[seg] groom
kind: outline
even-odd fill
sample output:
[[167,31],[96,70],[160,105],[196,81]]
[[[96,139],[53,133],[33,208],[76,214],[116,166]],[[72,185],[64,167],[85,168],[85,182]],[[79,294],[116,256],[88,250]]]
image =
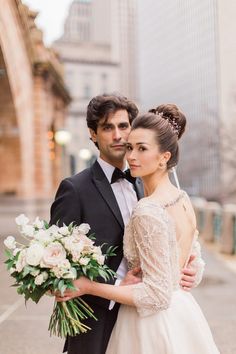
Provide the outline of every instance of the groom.
[[[138,179],[134,179],[128,174],[122,174],[119,170],[123,171],[127,168],[125,160],[126,143],[133,119],[137,116],[138,112],[136,105],[125,97],[117,95],[100,95],[91,100],[87,109],[87,124],[92,140],[99,150],[99,156],[96,162],[89,168],[61,182],[51,209],[51,225],[59,220],[60,224],[81,223],[88,223],[95,234],[97,246],[105,243],[109,246],[117,246],[115,257],[110,257],[107,261],[107,265],[117,273],[118,277],[117,283],[121,282],[121,285],[139,282],[138,274],[139,268],[127,273],[127,266],[123,257],[123,239],[124,227],[130,218],[132,210],[138,200],[143,197],[142,182]],[[93,329],[92,330],[74,337],[67,337],[64,349],[69,354],[104,354],[118,313],[119,305],[98,297],[84,296],[85,301],[93,308],[98,321],[90,318],[84,323]],[[180,283],[190,289],[193,285],[195,272],[187,269]]]

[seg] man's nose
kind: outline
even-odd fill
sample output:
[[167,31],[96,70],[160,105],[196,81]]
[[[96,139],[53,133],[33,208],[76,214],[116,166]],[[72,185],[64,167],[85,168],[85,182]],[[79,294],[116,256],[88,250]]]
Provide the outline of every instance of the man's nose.
[[121,138],[121,134],[119,129],[117,127],[114,131],[114,132],[113,136],[114,140],[120,140]]

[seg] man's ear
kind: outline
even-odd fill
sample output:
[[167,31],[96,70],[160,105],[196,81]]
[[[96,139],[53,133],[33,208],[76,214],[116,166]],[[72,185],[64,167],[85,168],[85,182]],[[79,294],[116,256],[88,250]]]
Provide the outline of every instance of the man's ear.
[[90,136],[91,136],[91,140],[95,143],[97,142],[97,135],[95,131],[93,129],[89,128]]

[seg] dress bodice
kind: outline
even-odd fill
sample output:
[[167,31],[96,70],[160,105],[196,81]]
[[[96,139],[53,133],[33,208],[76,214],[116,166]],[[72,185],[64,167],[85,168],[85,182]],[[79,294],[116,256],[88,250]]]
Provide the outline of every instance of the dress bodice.
[[[173,291],[179,288],[180,277],[179,254],[174,223],[163,206],[147,198],[145,198],[139,201],[125,230],[124,241],[124,254],[128,262],[129,269],[140,265],[142,272],[142,282],[134,286],[134,301],[138,311],[141,316],[145,316],[157,311],[168,308]],[[200,247],[195,239],[193,247],[197,254],[196,265],[198,269],[198,277],[197,281],[200,281],[203,270],[203,264],[201,260]]]

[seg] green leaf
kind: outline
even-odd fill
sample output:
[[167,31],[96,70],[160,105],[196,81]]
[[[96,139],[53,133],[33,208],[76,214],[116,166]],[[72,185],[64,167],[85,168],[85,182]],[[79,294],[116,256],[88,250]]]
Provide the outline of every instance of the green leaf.
[[44,220],[43,219],[44,227],[45,229],[49,229],[50,226],[48,222]]
[[41,297],[45,294],[46,290],[40,287],[37,287],[33,292],[27,291],[24,292],[26,293],[30,293],[26,295],[28,295],[28,298],[30,298],[36,303],[38,303]]
[[5,255],[10,259],[13,259],[14,257],[12,251],[11,251],[8,249],[3,250],[5,251]]

